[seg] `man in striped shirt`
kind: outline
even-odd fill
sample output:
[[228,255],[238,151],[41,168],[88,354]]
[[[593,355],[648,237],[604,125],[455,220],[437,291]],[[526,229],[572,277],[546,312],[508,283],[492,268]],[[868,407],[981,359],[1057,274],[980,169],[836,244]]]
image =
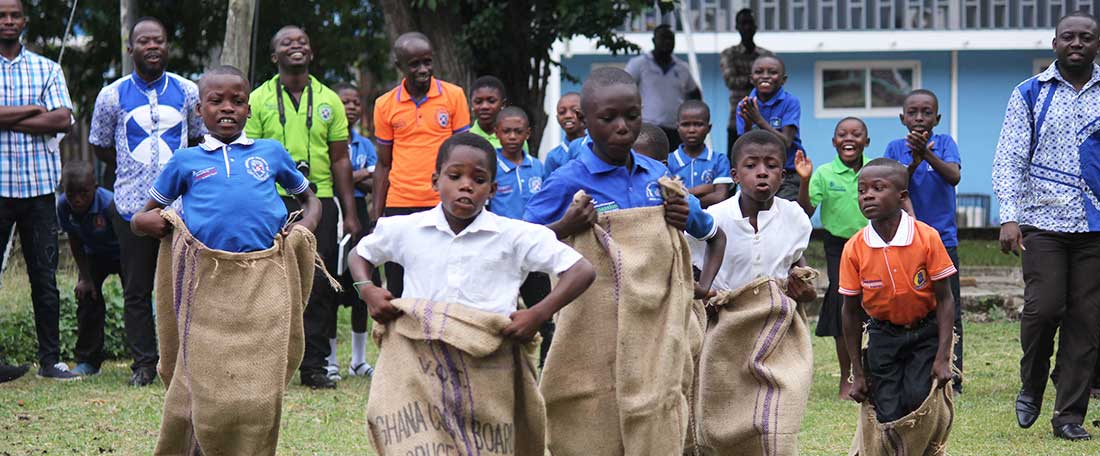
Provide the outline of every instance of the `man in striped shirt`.
[[27,22],[21,2],[17,0],[0,0],[0,245],[7,245],[13,224],[18,231],[30,283],[38,345],[39,377],[63,380],[77,378],[59,358],[59,294],[56,284],[56,272],[58,261],[58,225],[54,192],[60,177],[61,163],[54,135],[69,131],[72,123],[72,105],[61,68],[58,64],[24,48],[20,42],[20,36]]

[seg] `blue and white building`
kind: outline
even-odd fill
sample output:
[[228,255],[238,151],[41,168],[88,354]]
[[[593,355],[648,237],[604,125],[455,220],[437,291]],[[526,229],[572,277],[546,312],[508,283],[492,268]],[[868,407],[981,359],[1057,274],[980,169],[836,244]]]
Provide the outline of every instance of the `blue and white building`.
[[[694,55],[703,95],[712,112],[712,146],[725,151],[730,96],[719,68],[719,52],[741,41],[734,27],[734,16],[743,7],[753,8],[758,19],[757,45],[775,52],[784,60],[789,77],[784,88],[801,99],[801,138],[815,165],[827,163],[836,155],[830,141],[836,121],[851,114],[867,121],[872,142],[867,156],[879,157],[891,140],[903,137],[906,132],[898,117],[903,95],[916,87],[932,90],[939,96],[942,119],[937,131],[949,132],[959,144],[963,167],[958,193],[992,195],[991,173],[992,161],[1008,97],[1016,84],[1046,68],[1053,60],[1052,44],[1055,22],[1064,14],[1075,10],[1097,11],[1098,2],[1078,0],[681,0],[677,11],[661,16],[651,11],[624,24],[625,37],[646,52],[652,50],[652,28],[661,23],[671,23],[677,32],[677,54],[686,61]],[[558,43],[554,50],[567,72],[582,81],[593,68],[610,65],[623,66],[632,55],[614,56],[591,40],[577,39]],[[548,112],[553,112],[559,94],[580,89],[580,85],[560,76],[552,78],[547,97]],[[959,226],[979,226],[997,218],[974,210],[960,215]],[[560,138],[555,122],[551,121],[545,138]]]

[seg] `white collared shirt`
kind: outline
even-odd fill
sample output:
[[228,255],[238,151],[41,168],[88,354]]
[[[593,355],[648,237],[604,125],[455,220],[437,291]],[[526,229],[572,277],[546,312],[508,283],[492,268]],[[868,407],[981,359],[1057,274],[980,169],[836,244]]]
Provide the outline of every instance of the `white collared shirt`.
[[530,272],[563,273],[583,257],[567,245],[559,241],[551,230],[546,227],[503,217],[483,210],[467,228],[455,236],[447,222],[440,204],[433,209],[409,215],[381,218],[373,232],[361,240],[356,249],[359,255],[375,266],[389,261],[401,264],[405,269],[403,297],[463,304],[477,309],[508,315],[516,311],[519,288]]
[[884,248],[888,246],[897,247],[902,247],[910,245],[913,240],[914,228],[914,220],[905,211],[901,211],[901,219],[897,229],[893,238],[888,242],[882,239],[878,232],[874,228],[872,222],[868,221],[868,223],[864,229],[865,233],[864,237],[864,241],[866,245],[872,248]]
[[797,203],[774,197],[770,210],[758,212],[757,220],[758,230],[754,230],[747,217],[743,217],[739,204],[741,192],[735,196],[708,208],[716,223],[725,233],[727,239],[724,260],[711,288],[717,290],[736,290],[758,277],[763,276],[779,279],[786,279],[790,268],[802,255],[808,244],[812,228],[809,218]]

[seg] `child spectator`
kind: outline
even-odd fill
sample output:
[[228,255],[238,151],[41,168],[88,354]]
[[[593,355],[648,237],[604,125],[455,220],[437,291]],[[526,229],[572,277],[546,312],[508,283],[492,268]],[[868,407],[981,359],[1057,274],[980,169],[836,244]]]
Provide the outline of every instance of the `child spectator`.
[[[889,142],[883,158],[891,158],[907,166],[910,179],[908,200],[911,204],[912,214],[919,220],[936,229],[956,269],[959,268],[957,227],[956,222],[956,188],[961,178],[961,159],[956,142],[949,134],[932,132],[942,118],[938,111],[938,100],[934,92],[924,89],[918,89],[909,93],[903,101],[902,113],[899,118],[908,131],[907,137]],[[961,306],[955,306],[954,329],[959,338],[954,347],[956,369],[961,373],[963,366],[963,331],[961,313]],[[955,274],[949,279],[953,296],[960,297],[959,275]],[[957,379],[953,386],[958,393],[962,390],[961,379]]]
[[104,359],[104,343],[105,303],[102,293],[102,284],[110,274],[121,274],[120,253],[119,243],[111,224],[111,219],[116,213],[113,201],[113,193],[97,186],[93,167],[87,162],[70,162],[65,165],[62,177],[63,192],[58,198],[57,213],[60,226],[68,235],[70,248],[78,270],[78,280],[74,291],[77,301],[77,342],[74,350],[77,364],[72,371],[76,375],[87,376],[97,374]]
[[802,148],[799,132],[801,110],[799,101],[797,97],[783,89],[787,76],[784,63],[776,56],[768,55],[757,58],[753,63],[751,77],[754,88],[737,106],[737,127],[738,135],[742,135],[753,129],[762,129],[779,137],[787,147],[787,161],[784,166],[785,174],[777,196],[792,201],[797,199],[799,182],[795,172],[794,161],[796,152]]
[[564,134],[565,139],[563,143],[551,150],[546,156],[545,163],[547,177],[555,170],[575,157],[569,154],[570,144],[584,136],[586,127],[585,123],[580,114],[580,94],[576,92],[568,92],[559,99],[556,108],[556,119]]
[[800,183],[798,201],[808,216],[812,217],[817,207],[821,208],[821,223],[825,230],[824,245],[829,283],[814,334],[819,337],[833,337],[840,367],[839,396],[842,400],[848,399],[851,385],[849,381],[851,361],[843,342],[842,311],[843,299],[838,291],[840,268],[840,260],[845,244],[851,236],[867,225],[867,221],[859,209],[857,190],[858,173],[868,160],[863,153],[870,142],[866,125],[860,118],[849,117],[839,121],[834,130],[833,143],[838,155],[830,162],[823,165],[815,171],[811,160],[801,151],[796,152],[795,164]]
[[[367,195],[371,190],[371,177],[378,158],[372,141],[364,137],[356,130],[361,117],[361,101],[358,88],[350,83],[339,83],[332,87],[343,103],[349,127],[349,140],[348,144],[352,173],[352,180],[355,187],[355,212],[365,232],[369,226]],[[366,361],[366,347],[368,336],[368,316],[366,307],[358,298],[351,285],[353,281],[349,271],[338,277],[344,290],[341,296],[342,303],[351,308],[351,336],[352,352],[348,370],[348,376],[370,376],[374,368]],[[330,354],[327,360],[326,372],[330,379],[339,381],[339,367],[336,356],[336,334],[330,334]],[[372,279],[377,286],[381,284],[380,275],[376,270]],[[330,327],[335,331],[337,325],[334,321]]]
[[705,208],[722,201],[726,199],[732,182],[730,161],[724,154],[716,154],[706,146],[705,141],[711,129],[709,106],[699,100],[687,100],[678,109],[678,132],[683,144],[669,154],[667,161],[671,173],[680,176],[690,193],[700,199],[701,205]]
[[[488,75],[476,79],[472,87],[471,103],[476,119],[469,131],[487,139],[495,149],[501,149],[501,143],[495,133],[497,118],[502,109],[507,105],[506,91],[502,81],[494,76]],[[527,146],[525,142],[522,150],[527,151]]]
[[[871,399],[880,423],[892,422],[912,412],[928,397],[933,382],[940,388],[952,379],[951,351],[955,300],[946,279],[956,271],[935,229],[909,216],[902,208],[908,196],[908,177],[906,167],[891,159],[881,158],[869,162],[860,170],[858,184],[860,209],[870,223],[847,242],[842,256],[839,292],[844,295],[844,337],[852,363],[853,383],[850,396],[859,403]],[[862,307],[870,317],[867,327],[866,365],[860,355],[864,320],[857,308]]]
[[632,146],[635,152],[658,161],[667,166],[667,163],[669,155],[666,151],[670,148],[667,136],[661,128],[654,124],[643,122],[637,138]]

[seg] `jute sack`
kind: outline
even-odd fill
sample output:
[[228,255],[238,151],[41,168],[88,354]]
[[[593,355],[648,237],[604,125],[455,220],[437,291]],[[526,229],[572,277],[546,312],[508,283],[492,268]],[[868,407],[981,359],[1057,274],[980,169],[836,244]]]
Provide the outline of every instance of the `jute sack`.
[[405,314],[385,325],[375,325],[374,336],[380,351],[366,409],[368,434],[379,456],[434,455],[491,455],[543,456],[545,451],[545,405],[538,391],[536,377],[541,337],[523,344],[501,337],[500,332],[511,322],[507,316],[475,309],[458,304],[399,298],[390,302]]
[[[707,304],[715,307],[715,313],[709,320],[699,364],[699,388],[694,406],[698,425],[698,448],[701,455],[798,455],[798,435],[811,389],[813,360],[810,332],[802,309],[784,293],[785,284],[766,277],[760,277],[737,290],[721,292]],[[796,268],[791,279],[810,280],[817,272],[807,268]]]
[[[557,328],[545,366],[540,387],[546,400],[551,454],[556,456],[647,455],[679,455],[683,451],[687,426],[687,405],[684,389],[685,364],[690,358],[687,333],[693,294],[690,255],[684,235],[666,224],[662,205],[602,213],[593,228],[565,240],[594,266],[598,277],[589,289],[558,315]],[[662,178],[661,185],[664,192],[686,193],[681,183]]]
[[696,419],[694,407],[698,390],[699,359],[701,355],[707,317],[704,303],[700,300],[694,300],[692,304],[692,315],[689,321],[688,330],[688,343],[691,356],[686,360],[684,374],[684,391],[689,405],[688,410],[688,427],[685,440],[684,455],[698,455],[697,440],[698,420]]
[[945,387],[937,388],[933,381],[929,395],[916,410],[897,420],[887,423],[880,423],[870,399],[861,404],[857,429],[849,456],[891,456],[895,455],[932,456],[943,456],[947,454],[946,447],[954,417],[953,392],[950,381]]
[[296,227],[286,236],[278,235],[272,248],[257,252],[234,253],[210,249],[193,237],[177,213],[167,209],[161,213],[174,226],[172,236],[161,241],[156,274],[156,317],[160,359],[157,370],[167,388],[156,454],[175,455],[246,455],[276,454],[284,391],[303,357],[304,343],[302,315],[313,281],[316,249],[314,236],[306,228]]

